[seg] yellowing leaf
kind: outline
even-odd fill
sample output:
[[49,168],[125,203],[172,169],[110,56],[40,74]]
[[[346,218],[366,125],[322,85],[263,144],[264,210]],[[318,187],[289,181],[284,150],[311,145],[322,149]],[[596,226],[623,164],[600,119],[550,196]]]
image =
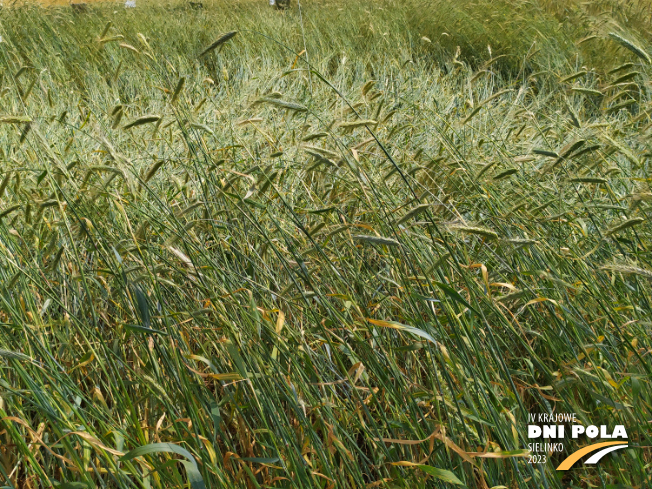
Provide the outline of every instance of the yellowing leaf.
[[543,302],[548,301],[556,305],[558,305],[558,303],[554,300],[549,298],[543,297],[538,297],[538,298],[531,300],[527,303],[526,303],[524,307],[526,307],[530,305]]
[[419,465],[419,464],[407,461],[400,461],[398,462],[392,462],[391,465],[396,466],[402,466],[415,467]]
[[519,450],[505,451],[494,452],[490,452],[475,454],[476,457],[481,458],[503,458],[522,457],[526,457],[530,455],[530,450],[524,449]]
[[119,456],[123,456],[125,454],[117,450],[112,449],[106,446],[98,439],[90,434],[86,432],[75,431],[63,436],[76,435],[86,440],[90,444],[95,447],[105,451],[113,455]]
[[280,334],[283,328],[285,320],[285,315],[283,312],[279,310],[278,313],[278,317],[276,323],[276,334]]
[[510,290],[515,291],[517,290],[515,286],[509,283],[501,282],[493,282],[495,283],[490,283],[490,286],[497,287],[504,287],[509,289]]
[[207,377],[210,378],[217,380],[226,381],[233,381],[242,380],[242,376],[236,373],[224,373],[220,374],[207,374]]
[[372,324],[377,326],[400,330],[405,331],[428,340],[437,346],[438,342],[428,333],[420,329],[400,323],[392,321],[376,320],[377,319],[366,318],[367,321]]

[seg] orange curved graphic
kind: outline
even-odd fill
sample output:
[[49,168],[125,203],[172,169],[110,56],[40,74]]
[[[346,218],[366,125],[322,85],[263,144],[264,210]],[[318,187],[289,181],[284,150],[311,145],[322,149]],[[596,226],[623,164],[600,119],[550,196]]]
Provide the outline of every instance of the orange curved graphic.
[[613,442],[607,442],[599,443],[587,446],[575,452],[570,455],[557,467],[556,471],[564,471],[570,469],[578,460],[584,456],[601,448],[614,445],[622,445],[626,443],[626,441],[615,441]]

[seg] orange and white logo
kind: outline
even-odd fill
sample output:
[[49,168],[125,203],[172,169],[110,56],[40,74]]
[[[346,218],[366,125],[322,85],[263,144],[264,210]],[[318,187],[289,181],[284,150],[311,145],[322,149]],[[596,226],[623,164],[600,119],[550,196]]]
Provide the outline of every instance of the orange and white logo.
[[620,449],[628,447],[628,444],[618,441],[613,442],[605,442],[594,444],[581,448],[570,455],[557,467],[556,471],[565,471],[570,469],[578,461],[583,457],[591,453],[596,452],[583,463],[586,465],[596,464],[607,454]]

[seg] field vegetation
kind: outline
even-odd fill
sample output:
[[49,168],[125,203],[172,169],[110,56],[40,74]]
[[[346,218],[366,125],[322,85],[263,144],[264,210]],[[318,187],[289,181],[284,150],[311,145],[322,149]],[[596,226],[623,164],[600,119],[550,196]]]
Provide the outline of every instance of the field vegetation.
[[[0,482],[11,488],[344,488],[646,488],[651,486],[652,262],[651,193],[651,3],[631,1],[465,0],[304,1],[281,13],[260,2],[205,1],[203,6],[139,2],[134,10],[113,3],[89,5],[88,10],[15,4],[0,11]],[[553,454],[542,464],[527,463],[527,413],[575,412],[583,424],[626,425],[630,446],[594,465],[556,473],[564,454]],[[567,440],[566,455],[585,442]]]

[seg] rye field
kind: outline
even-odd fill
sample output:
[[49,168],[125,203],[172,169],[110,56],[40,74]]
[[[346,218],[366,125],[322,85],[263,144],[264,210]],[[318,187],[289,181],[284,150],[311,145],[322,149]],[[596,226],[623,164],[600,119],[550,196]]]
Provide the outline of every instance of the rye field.
[[[118,3],[92,3],[83,8],[7,3],[0,11],[0,480],[1,488],[248,488],[313,488],[644,489],[652,486],[652,206],[652,8],[647,1],[505,0],[294,0],[289,10],[273,10],[266,1],[205,0],[202,4],[137,1],[137,9]],[[555,470],[567,455],[602,438],[565,438],[563,451],[531,451],[528,438],[531,414],[575,413],[577,424],[626,428],[628,447],[603,458],[599,464]]]

